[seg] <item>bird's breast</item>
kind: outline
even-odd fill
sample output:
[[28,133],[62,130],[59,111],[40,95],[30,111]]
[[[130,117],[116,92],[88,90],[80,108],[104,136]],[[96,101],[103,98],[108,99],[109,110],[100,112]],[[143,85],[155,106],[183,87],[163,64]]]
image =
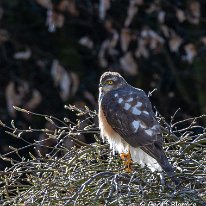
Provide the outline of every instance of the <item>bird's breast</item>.
[[109,138],[111,138],[117,135],[117,134],[109,124],[107,121],[107,120],[102,109],[101,105],[100,103],[99,110],[99,115],[98,113],[99,121],[99,125],[100,131],[102,136]]
[[107,120],[105,116],[100,103],[99,106],[99,112],[98,116],[99,118],[99,122],[100,134],[104,141],[104,138],[106,138],[109,144],[111,149],[113,149],[113,151],[118,151],[119,153],[128,152],[129,146],[123,138],[115,131],[114,130],[110,125]]

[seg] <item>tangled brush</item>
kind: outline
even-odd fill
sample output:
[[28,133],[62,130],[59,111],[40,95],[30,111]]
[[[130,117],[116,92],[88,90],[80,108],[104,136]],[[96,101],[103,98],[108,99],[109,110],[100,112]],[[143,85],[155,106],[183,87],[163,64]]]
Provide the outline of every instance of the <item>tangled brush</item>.
[[[35,113],[16,107],[17,111],[42,117],[55,126],[55,130],[29,128],[26,130],[17,129],[13,121],[9,127],[2,122],[1,123],[7,133],[18,139],[24,140],[24,135],[28,133],[35,135],[38,132],[44,132],[47,138],[42,140],[31,143],[26,147],[33,147],[37,150],[34,154],[30,153],[30,158],[28,159],[19,155],[20,160],[16,161],[8,157],[12,152],[18,155],[21,148],[10,147],[11,151],[7,154],[1,155],[1,159],[9,162],[11,166],[4,169],[4,171],[0,171],[0,201],[1,205],[110,205],[152,205],[159,204],[176,205],[180,204],[191,205],[206,205],[206,137],[205,128],[198,125],[204,115],[198,117],[185,119],[181,121],[176,121],[176,112],[171,118],[169,124],[161,115],[157,113],[157,118],[161,126],[165,142],[164,149],[168,158],[176,169],[176,174],[181,180],[181,184],[178,188],[173,184],[169,178],[165,175],[165,183],[161,185],[159,173],[153,173],[146,167],[142,168],[137,164],[133,164],[133,172],[130,174],[125,172],[121,159],[110,150],[107,143],[103,143],[99,135],[99,131],[94,122],[96,115],[96,111],[92,111],[86,107],[81,109],[71,105],[64,108],[76,113],[77,117],[79,117],[75,123],[68,118],[60,119],[50,116]],[[43,143],[50,139],[55,139],[56,145],[50,149],[49,153],[45,155],[41,154],[40,147],[48,147]],[[90,145],[82,142],[77,138],[81,134],[91,134],[96,141]],[[75,143],[76,146],[69,148],[62,143],[68,138]],[[82,129],[80,129],[80,124],[86,121],[87,125]]]

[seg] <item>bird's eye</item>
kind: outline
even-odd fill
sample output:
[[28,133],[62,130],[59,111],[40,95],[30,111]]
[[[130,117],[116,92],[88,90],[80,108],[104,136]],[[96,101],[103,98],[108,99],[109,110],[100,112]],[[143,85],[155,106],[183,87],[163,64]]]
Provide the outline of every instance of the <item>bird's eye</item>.
[[109,80],[108,79],[107,84],[111,85],[115,83],[113,82],[115,81]]

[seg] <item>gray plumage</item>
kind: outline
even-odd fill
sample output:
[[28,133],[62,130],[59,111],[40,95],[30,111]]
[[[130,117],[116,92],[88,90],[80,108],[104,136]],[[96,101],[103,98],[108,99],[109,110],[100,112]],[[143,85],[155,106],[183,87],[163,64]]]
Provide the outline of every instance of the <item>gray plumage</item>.
[[133,161],[138,163],[142,166],[146,165],[153,171],[157,170],[161,172],[162,168],[176,184],[178,181],[175,177],[174,170],[168,161],[162,147],[163,140],[159,124],[156,119],[149,99],[143,90],[130,86],[119,73],[113,72],[106,72],[101,77],[100,82],[99,105],[99,124],[102,137],[106,137],[112,148],[120,153],[128,152],[130,150]]

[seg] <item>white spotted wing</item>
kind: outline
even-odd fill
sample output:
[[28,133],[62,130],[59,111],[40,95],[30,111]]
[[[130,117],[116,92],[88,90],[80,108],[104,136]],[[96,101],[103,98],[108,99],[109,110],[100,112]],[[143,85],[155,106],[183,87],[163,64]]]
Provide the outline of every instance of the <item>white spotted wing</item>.
[[137,89],[133,87],[128,86],[112,91],[108,92],[101,101],[101,105],[105,116],[108,122],[113,129],[129,144],[134,147],[150,145],[157,144],[160,148],[162,145],[162,137],[160,134],[160,128],[155,116],[154,112],[152,111],[152,107],[149,99],[143,90]]

